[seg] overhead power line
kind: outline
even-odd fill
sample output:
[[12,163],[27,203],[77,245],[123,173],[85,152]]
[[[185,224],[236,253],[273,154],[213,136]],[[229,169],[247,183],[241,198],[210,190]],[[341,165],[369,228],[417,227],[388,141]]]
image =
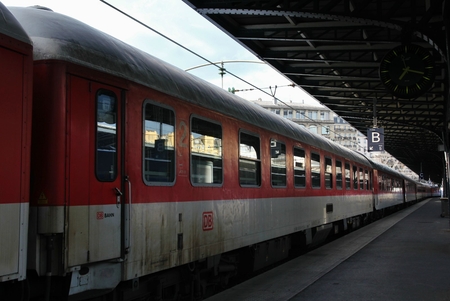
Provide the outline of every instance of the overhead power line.
[[[261,88],[253,84],[233,73],[223,68],[222,62],[214,62],[208,59],[194,51],[188,48],[155,29],[120,9],[115,6],[104,0],[99,1],[103,3],[120,13],[139,24],[160,36],[201,59],[209,63],[204,65],[212,65],[218,68],[221,72],[225,72],[250,86],[255,90],[257,90],[269,96],[285,105],[288,108],[296,112],[299,111],[293,107],[275,96],[277,86],[275,86],[275,90],[273,92],[271,87],[269,87],[272,93],[265,91]],[[307,116],[303,113],[299,112],[306,118],[317,124],[322,124],[322,123]],[[329,129],[329,131],[340,137],[344,137],[337,133]],[[293,84],[287,86],[297,87],[296,83],[291,83]],[[352,142],[353,145],[359,146],[356,142],[354,143]],[[195,69],[197,67],[194,67],[187,70]],[[244,91],[242,90],[233,90],[236,91]]]

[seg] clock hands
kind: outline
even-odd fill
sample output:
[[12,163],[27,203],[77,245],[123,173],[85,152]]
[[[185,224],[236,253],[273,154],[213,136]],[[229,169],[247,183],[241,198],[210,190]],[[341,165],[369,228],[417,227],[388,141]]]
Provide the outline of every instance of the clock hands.
[[408,73],[409,72],[420,74],[425,74],[423,73],[425,72],[416,70],[408,69]]
[[403,73],[400,75],[399,80],[402,80],[405,75],[407,74],[410,69],[409,65],[408,67],[404,68],[403,69]]
[[410,66],[407,66],[404,55],[401,55],[401,59],[403,63],[404,66],[403,71],[399,77],[399,80],[402,80],[406,74],[410,73],[409,72],[423,75],[425,73],[422,71],[411,69],[410,70]]
[[405,75],[409,72],[423,75],[424,73],[425,72],[411,69],[410,68],[409,66],[404,66],[407,68],[403,68],[403,73],[400,75],[399,80],[402,80]]

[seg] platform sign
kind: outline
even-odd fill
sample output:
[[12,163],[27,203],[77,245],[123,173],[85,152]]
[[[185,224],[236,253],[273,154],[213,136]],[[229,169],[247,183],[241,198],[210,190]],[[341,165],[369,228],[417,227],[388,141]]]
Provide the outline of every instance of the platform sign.
[[383,151],[384,151],[384,129],[380,128],[370,128],[367,130],[368,148],[368,152]]

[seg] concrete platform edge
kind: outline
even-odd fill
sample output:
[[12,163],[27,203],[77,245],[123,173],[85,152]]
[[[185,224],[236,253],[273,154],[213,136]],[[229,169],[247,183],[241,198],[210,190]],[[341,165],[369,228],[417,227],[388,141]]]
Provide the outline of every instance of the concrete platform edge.
[[432,199],[430,198],[416,204],[386,217],[328,244],[310,252],[296,259],[249,280],[212,297],[207,299],[208,301],[233,300],[261,301],[266,300],[289,300],[326,274],[403,219],[424,205]]

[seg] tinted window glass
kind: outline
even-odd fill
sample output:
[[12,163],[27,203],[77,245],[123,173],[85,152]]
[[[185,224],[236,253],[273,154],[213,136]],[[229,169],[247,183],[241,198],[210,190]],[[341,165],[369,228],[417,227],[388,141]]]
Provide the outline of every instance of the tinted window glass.
[[112,91],[101,90],[97,92],[96,101],[96,162],[96,166],[95,170],[97,179],[100,181],[112,181],[116,179],[117,173],[117,100],[115,95]]
[[148,183],[155,182],[162,183],[160,182],[172,183],[175,179],[175,115],[173,111],[155,104],[148,102],[144,106],[144,124],[143,141],[144,139],[143,174],[144,182]]
[[278,141],[272,139],[270,144],[271,158],[271,178],[272,186],[279,186],[283,187],[286,186],[286,149],[285,144]]
[[261,173],[260,150],[260,140],[258,136],[253,135],[242,132],[240,134],[239,165],[239,174],[240,184],[244,186],[261,186]]
[[355,166],[353,166],[353,174],[352,172],[353,180],[353,189],[358,189],[358,168]]
[[306,186],[305,164],[305,151],[302,149],[294,147],[294,183],[295,187],[302,188]]
[[359,184],[360,190],[363,190],[364,188],[364,175],[363,170],[361,167],[359,170]]
[[336,185],[337,189],[342,189],[342,162],[337,160],[336,163]]
[[320,155],[315,153],[311,153],[311,179],[312,187],[315,188],[320,188],[320,175],[321,177],[320,170]]
[[346,189],[350,189],[351,187],[350,169],[350,165],[349,163],[345,163],[345,175]]
[[223,176],[222,161],[222,129],[221,125],[201,119],[193,117],[191,121],[191,182],[194,184],[221,184]]
[[328,188],[332,188],[332,160],[333,159],[325,157],[325,187]]

